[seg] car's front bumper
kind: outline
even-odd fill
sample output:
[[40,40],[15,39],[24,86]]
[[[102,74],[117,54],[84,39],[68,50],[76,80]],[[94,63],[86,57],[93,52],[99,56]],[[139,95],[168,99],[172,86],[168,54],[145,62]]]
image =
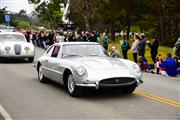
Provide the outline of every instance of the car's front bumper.
[[9,58],[7,59],[11,58],[9,59],[13,58],[11,59],[22,58],[30,58],[35,56],[33,55],[0,55],[0,58]]
[[113,88],[120,87],[124,87],[134,85],[138,86],[143,83],[143,81],[139,79],[135,79],[135,81],[131,82],[124,83],[118,84],[119,83],[115,84],[100,84],[100,81],[96,81],[95,83],[86,83],[76,84],[77,86],[82,87],[90,87],[98,89],[101,88],[106,87]]

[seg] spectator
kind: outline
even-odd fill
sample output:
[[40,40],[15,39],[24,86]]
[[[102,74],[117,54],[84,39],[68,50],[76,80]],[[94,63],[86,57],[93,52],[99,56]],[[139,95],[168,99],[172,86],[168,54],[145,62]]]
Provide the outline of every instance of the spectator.
[[[156,74],[160,74],[160,66],[159,66],[163,61],[162,56],[161,58],[161,54],[160,53],[156,59],[156,65],[155,63],[156,70]],[[163,70],[162,69],[162,71],[163,71]]]
[[147,45],[149,46],[150,50],[151,57],[154,63],[156,63],[156,57],[158,53],[159,41],[156,37],[153,38],[153,42],[151,45],[150,41],[147,41]]
[[97,39],[93,32],[90,32],[89,41],[90,42],[97,42]]
[[156,74],[159,74],[160,72],[160,67],[159,64],[160,66],[160,61],[158,57],[157,56],[156,63]]
[[121,58],[119,51],[117,50],[115,46],[114,45],[111,49],[110,56],[114,57],[115,58]]
[[103,46],[107,51],[109,42],[109,37],[107,31],[105,29],[105,32],[104,32],[102,37],[103,41]]
[[122,40],[120,42],[121,47],[124,59],[125,59],[129,58],[127,57],[127,53],[130,48],[130,46],[127,40],[126,41],[127,35],[125,34],[122,35]]
[[147,71],[148,63],[146,59],[146,58],[141,56],[139,61],[140,63],[140,65],[141,71],[145,71],[146,72]]
[[177,73],[180,74],[180,57],[176,57],[177,67]]
[[165,68],[165,70],[168,76],[175,76],[177,73],[177,67],[175,59],[172,58],[171,55],[172,57],[171,53],[167,53],[167,57],[165,61],[160,64],[160,67]]
[[137,56],[138,50],[137,52],[139,41],[140,38],[139,38],[138,34],[135,34],[134,37],[134,42],[132,44],[131,51],[133,55],[134,61],[135,62],[137,63]]
[[140,40],[138,46],[138,55],[144,57],[145,53],[146,40],[145,37],[144,33],[141,33],[140,38]]

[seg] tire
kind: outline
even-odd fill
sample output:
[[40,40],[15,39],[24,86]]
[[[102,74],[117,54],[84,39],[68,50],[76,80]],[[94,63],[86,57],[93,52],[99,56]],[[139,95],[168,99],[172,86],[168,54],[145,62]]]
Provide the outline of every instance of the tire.
[[38,78],[41,83],[47,83],[48,79],[47,81],[47,78],[45,78],[42,72],[42,68],[43,67],[39,66],[38,71]]
[[122,93],[128,94],[132,94],[136,88],[135,86],[128,86],[130,87],[126,87],[121,89],[122,91]]
[[82,95],[82,88],[75,85],[74,78],[73,80],[73,76],[71,73],[68,75],[67,84],[67,91],[70,96],[74,97],[78,97]]
[[30,57],[29,59],[28,57],[28,62],[31,63],[34,61],[34,57]]

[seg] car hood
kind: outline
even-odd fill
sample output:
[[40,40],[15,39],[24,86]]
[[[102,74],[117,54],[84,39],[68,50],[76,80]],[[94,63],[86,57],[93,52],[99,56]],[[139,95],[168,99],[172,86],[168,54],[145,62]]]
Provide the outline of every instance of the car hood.
[[74,58],[72,61],[76,62],[74,63],[79,63],[85,67],[86,68],[94,70],[98,70],[113,69],[117,69],[128,68],[128,66],[123,63],[125,62],[123,62],[119,59],[117,59],[109,57],[84,57],[80,58]]

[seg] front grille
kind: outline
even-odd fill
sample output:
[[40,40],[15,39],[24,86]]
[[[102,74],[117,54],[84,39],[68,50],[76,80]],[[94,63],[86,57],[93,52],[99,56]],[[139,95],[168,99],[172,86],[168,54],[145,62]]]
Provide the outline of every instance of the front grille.
[[133,78],[127,78],[123,77],[125,78],[113,78],[101,80],[99,83],[101,85],[115,85],[126,84],[135,82],[137,81]]
[[21,53],[21,45],[17,44],[14,45],[14,50],[16,55],[20,55]]

